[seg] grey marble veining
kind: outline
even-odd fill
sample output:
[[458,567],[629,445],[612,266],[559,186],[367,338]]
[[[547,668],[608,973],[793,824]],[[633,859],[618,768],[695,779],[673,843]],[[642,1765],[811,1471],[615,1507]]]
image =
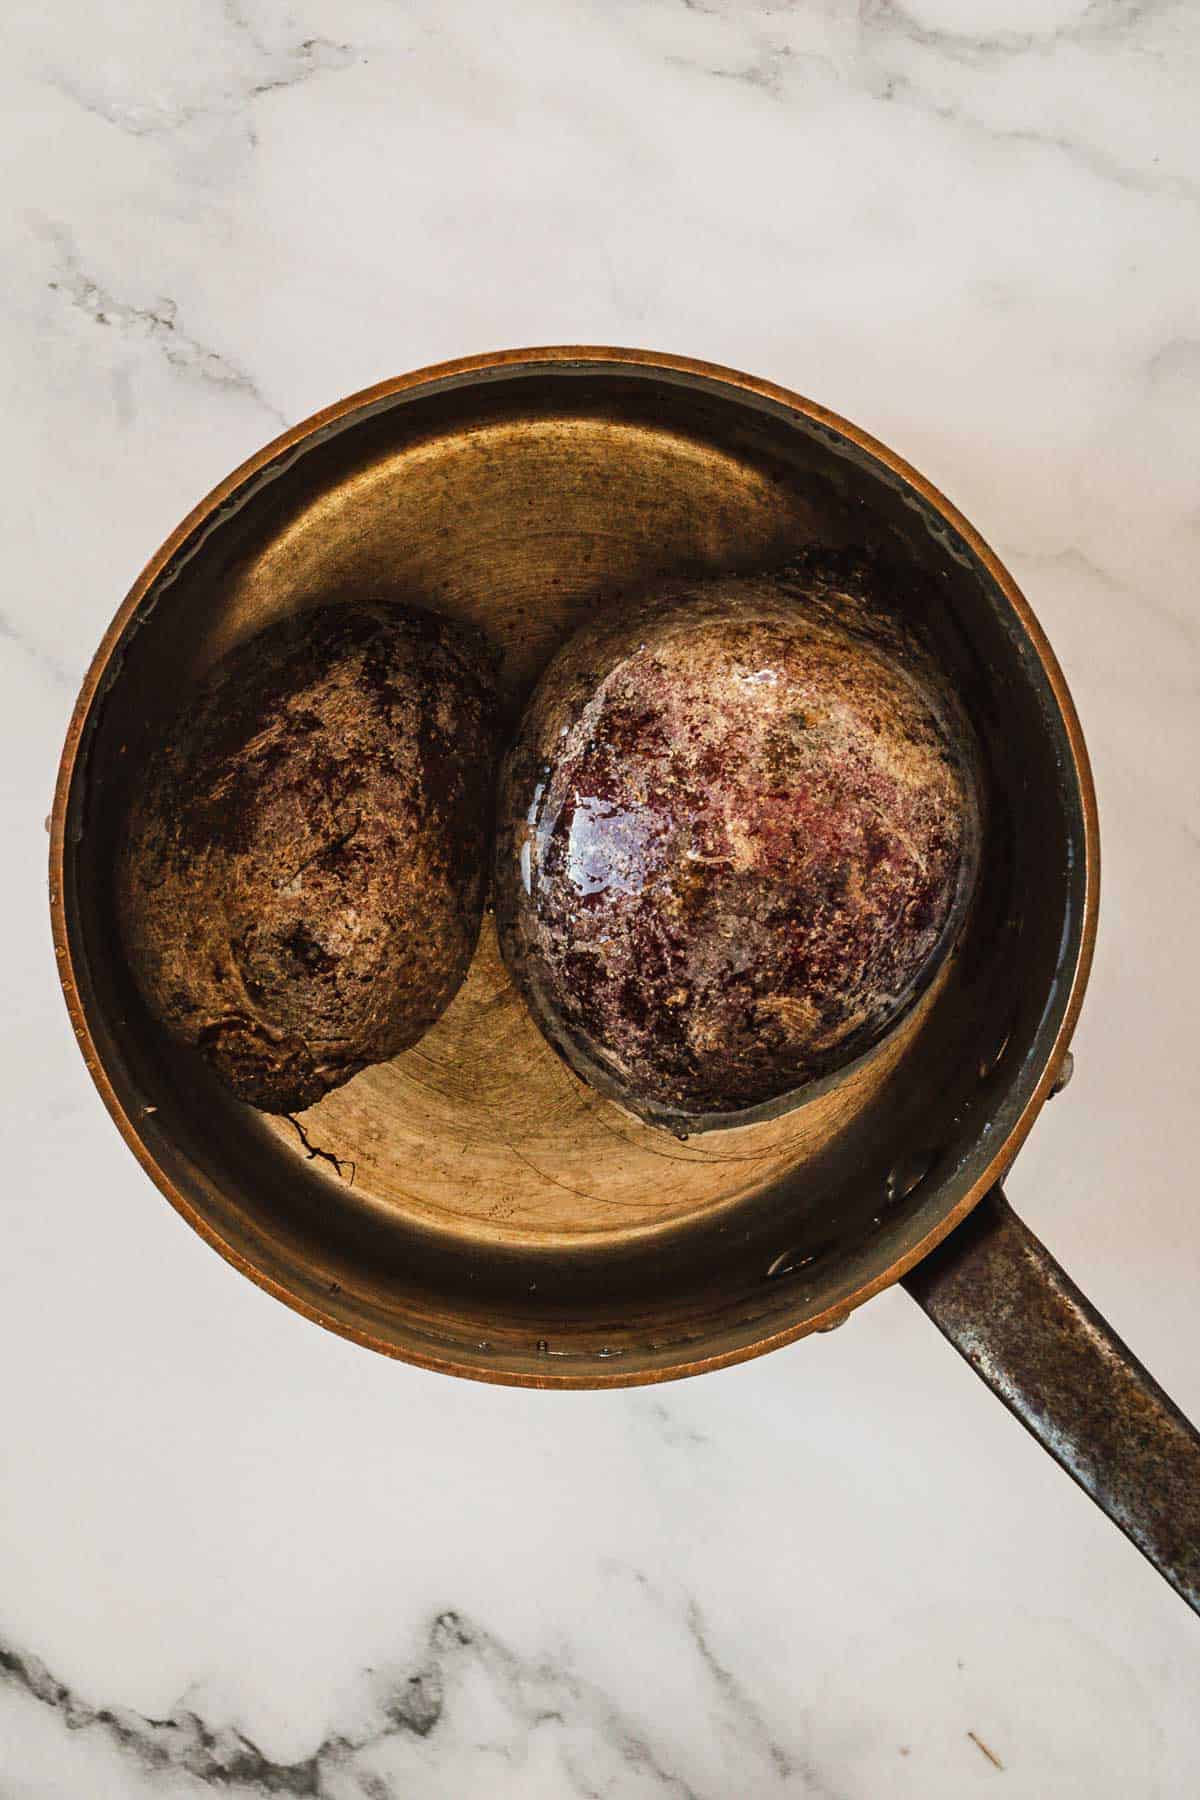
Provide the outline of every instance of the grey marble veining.
[[145,342],[157,348],[170,366],[194,379],[240,390],[282,427],[288,422],[261,394],[250,374],[224,354],[190,336],[182,327],[177,303],[166,295],[138,307],[123,301],[91,278],[80,265],[78,252],[68,229],[55,221],[34,217],[30,224],[53,250],[53,275],[46,283],[48,290],[66,305],[78,310],[86,321],[120,335],[125,342]]
[[[363,1670],[342,1699],[342,1709],[319,1742],[298,1760],[278,1760],[234,1724],[214,1724],[184,1699],[160,1718],[126,1706],[89,1700],[60,1679],[37,1657],[0,1644],[0,1678],[14,1740],[49,1719],[50,1781],[71,1792],[73,1751],[84,1750],[84,1768],[111,1773],[130,1794],[171,1792],[173,1783],[204,1785],[235,1796],[292,1795],[324,1800],[347,1793],[378,1800],[425,1789],[432,1768],[440,1791],[491,1793],[521,1769],[553,1771],[556,1792],[588,1798],[614,1791],[695,1800],[716,1788],[676,1760],[674,1749],[623,1712],[602,1690],[574,1673],[568,1657],[526,1660],[470,1618],[449,1610],[437,1614],[423,1630],[420,1652],[411,1664]],[[797,1750],[780,1743],[709,1642],[698,1605],[689,1599],[679,1624],[695,1661],[695,1698],[732,1749],[727,1778],[747,1782],[747,1791],[831,1796],[840,1790],[822,1778]],[[630,1578],[647,1588],[646,1577],[628,1570]]]

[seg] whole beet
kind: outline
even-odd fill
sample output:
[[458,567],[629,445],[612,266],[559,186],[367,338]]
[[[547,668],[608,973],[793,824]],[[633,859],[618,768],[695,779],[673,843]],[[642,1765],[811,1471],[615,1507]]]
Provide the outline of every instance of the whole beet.
[[273,626],[226,657],[194,695],[165,747],[151,759],[131,804],[117,862],[118,912],[128,962],[148,1007],[178,1041],[197,1047],[238,1098],[271,1112],[303,1109],[366,1065],[392,1056],[418,1039],[447,1006],[465,975],[479,932],[486,870],[495,729],[494,671],[483,639],[451,621],[400,605],[348,603],[324,606]]
[[858,558],[811,555],[781,573],[677,585],[603,614],[559,652],[533,696],[501,776],[496,886],[502,950],[542,1028],[579,1073],[645,1117],[682,1129],[702,1128],[793,1092],[877,1042],[933,975],[975,878],[980,824],[975,755],[968,727],[925,650],[872,599],[881,577]]

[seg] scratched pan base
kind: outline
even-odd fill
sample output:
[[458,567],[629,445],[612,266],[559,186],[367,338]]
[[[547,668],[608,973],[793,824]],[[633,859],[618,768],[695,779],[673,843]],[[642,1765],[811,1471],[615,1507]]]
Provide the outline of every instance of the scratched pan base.
[[[984,1187],[1009,1136],[1030,1117],[1030,1097],[1066,1001],[1044,999],[1065,932],[1077,931],[1072,871],[1038,864],[1039,846],[1062,841],[1063,775],[1044,744],[1031,656],[997,579],[933,493],[851,428],[765,385],[670,359],[604,352],[485,358],[408,378],[331,409],[264,451],[204,503],[151,563],[115,622],[83,694],[64,764],[60,946],[84,1051],[121,1129],[175,1206],[237,1266],[323,1323],[390,1353],[483,1378],[582,1385],[644,1379],[728,1360],[837,1317],[888,1279]],[[510,724],[548,659],[578,623],[656,577],[758,567],[809,542],[871,546],[923,575],[939,657],[970,709],[988,767],[987,881],[960,948],[915,1011],[874,1051],[785,1115],[680,1141],[642,1123],[577,1080],[533,1026],[500,961],[490,918],[467,982],[437,1027],[402,1057],[364,1072],[295,1120],[267,1118],[233,1102],[194,1058],[175,1053],[143,1012],[119,956],[107,871],[132,772],[167,730],[180,693],[231,647],[284,614],[333,599],[401,595],[482,625],[500,648]]]
[[335,1090],[297,1119],[270,1122],[284,1151],[324,1165],[345,1186],[339,1202],[403,1216],[425,1227],[496,1243],[572,1247],[664,1232],[682,1220],[727,1207],[778,1182],[836,1129],[837,1120],[862,1104],[896,1068],[928,1009],[927,997],[905,1025],[845,1077],[782,1118],[680,1141],[660,1128],[652,1128],[586,1086],[555,1053],[534,1024],[502,963],[489,918],[467,982],[441,1020],[412,1050]]

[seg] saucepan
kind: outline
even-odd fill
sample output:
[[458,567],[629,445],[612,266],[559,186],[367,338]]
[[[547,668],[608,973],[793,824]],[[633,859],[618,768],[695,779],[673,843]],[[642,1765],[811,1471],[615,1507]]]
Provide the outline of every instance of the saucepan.
[[[1098,844],[1095,798],[1080,727],[1060,669],[1024,596],[977,532],[919,473],[854,425],[771,383],[680,357],[606,348],[552,348],[473,357],[395,379],[330,407],[251,457],[182,522],[132,586],[88,671],[67,735],[52,820],[50,890],[58,965],[81,1053],[126,1142],[171,1203],[234,1266],[307,1317],[365,1346],[449,1374],[542,1388],[614,1387],[703,1373],[841,1324],[857,1306],[898,1280],[1011,1409],[1191,1603],[1200,1610],[1200,1438],[1007,1205],[999,1186],[1043,1104],[1065,1082],[1097,924]],[[656,578],[764,567],[810,544],[864,549],[912,579],[897,588],[922,595],[923,627],[973,724],[985,771],[987,832],[975,905],[939,977],[879,1046],[783,1115],[678,1140],[581,1081],[547,1043],[509,981],[488,920],[467,983],[438,1024],[411,1051],[359,1075],[302,1115],[275,1118],[238,1104],[195,1058],[170,1045],[141,1005],[118,946],[112,874],[117,829],[146,753],[171,730],[188,689],[229,649],[283,615],[333,599],[398,594],[483,626],[502,653],[504,698],[512,722],[549,657],[583,619]]]

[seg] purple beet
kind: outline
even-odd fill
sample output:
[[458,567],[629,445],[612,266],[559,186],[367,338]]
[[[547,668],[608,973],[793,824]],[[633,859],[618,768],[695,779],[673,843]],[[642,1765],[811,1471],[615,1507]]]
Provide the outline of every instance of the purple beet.
[[929,982],[959,926],[977,869],[981,818],[975,753],[968,725],[927,651],[880,605],[879,576],[862,560],[813,555],[780,573],[674,586],[604,612],[558,653],[533,696],[503,770],[499,804],[497,903],[503,953],[541,1027],[578,1073],[643,1116],[682,1131],[731,1122],[845,1064],[881,1039]]

